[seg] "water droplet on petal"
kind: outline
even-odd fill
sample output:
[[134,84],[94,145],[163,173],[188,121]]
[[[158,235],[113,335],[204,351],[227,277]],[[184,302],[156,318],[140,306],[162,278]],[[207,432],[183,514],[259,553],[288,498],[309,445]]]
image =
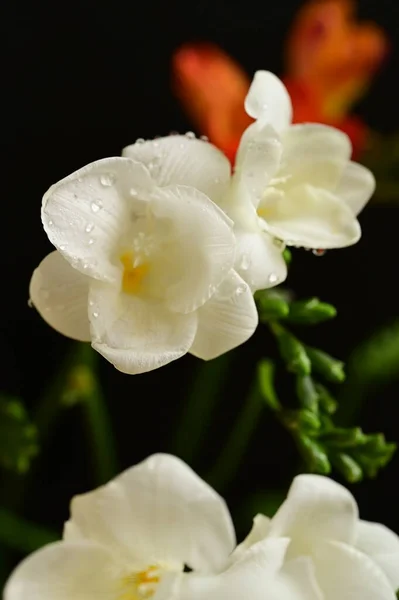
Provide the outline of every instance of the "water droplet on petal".
[[247,288],[246,286],[238,286],[235,291],[235,295],[238,296],[240,296],[246,292]]
[[88,223],[85,228],[85,230],[88,234],[89,233],[93,230],[94,226],[93,223]]
[[94,243],[95,240],[92,238],[90,238],[88,242],[89,245],[95,244]]
[[53,221],[51,220],[49,220],[48,223],[49,226],[52,226],[53,225]]
[[250,265],[250,260],[248,255],[247,254],[243,254],[241,258],[240,264],[240,268],[243,270],[248,270],[248,269]]
[[59,247],[59,250],[64,251],[66,249],[66,245],[65,244],[61,244]]
[[98,312],[93,312],[92,315],[94,318],[98,318],[99,314]]
[[89,300],[89,305],[91,308],[94,304],[95,303],[91,300]]
[[97,213],[102,207],[102,202],[100,199],[96,199],[98,200],[92,202],[91,205],[91,210],[95,213]]
[[315,256],[322,256],[326,254],[326,250],[322,249],[313,249],[312,252]]
[[145,142],[144,138],[137,138],[136,142],[134,143],[139,144],[143,144]]
[[153,143],[153,147],[157,148],[159,146],[159,142],[158,141],[154,141]]
[[196,137],[194,132],[190,131],[189,131],[184,135],[189,139],[195,139],[195,137]]
[[136,189],[132,187],[133,188],[130,188],[129,192],[130,196],[135,197],[139,194],[138,193]]
[[102,186],[106,187],[110,187],[114,184],[116,179],[115,174],[111,173],[105,173],[100,176],[100,182]]
[[201,135],[200,138],[203,141],[207,142],[209,141],[209,137],[205,135]]
[[278,279],[278,277],[275,273],[271,273],[268,278],[268,280],[270,284],[274,284],[277,283]]

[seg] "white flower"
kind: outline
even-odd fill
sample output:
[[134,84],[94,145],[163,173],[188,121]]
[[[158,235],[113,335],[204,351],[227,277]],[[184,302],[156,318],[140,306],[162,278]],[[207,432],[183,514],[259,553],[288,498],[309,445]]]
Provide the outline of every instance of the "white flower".
[[[71,520],[66,523],[63,540],[40,549],[22,562],[13,573],[5,587],[4,600],[205,600],[243,600],[314,600],[309,586],[306,568],[299,566],[281,571],[287,544],[286,540],[275,540],[262,550],[255,549],[229,567],[229,556],[235,546],[235,534],[230,515],[224,501],[186,465],[174,456],[155,455],[138,465],[126,471],[106,485],[92,492],[74,498],[71,505]],[[192,569],[193,573],[183,573],[184,567]]]
[[399,537],[382,525],[359,520],[357,504],[348,490],[326,477],[314,475],[301,475],[295,479],[286,500],[272,520],[260,514],[255,518],[252,532],[235,553],[241,560],[252,547],[262,544],[274,543],[278,539],[290,540],[285,559],[286,568],[290,568],[299,561],[305,562],[313,573],[313,587],[314,597],[318,600],[396,600],[396,591],[399,587]]
[[243,134],[237,155],[231,195],[223,207],[235,223],[235,231],[239,245],[236,262],[237,272],[255,289],[268,287],[267,283],[281,281],[285,278],[286,268],[281,256],[273,246],[270,235],[288,245],[319,249],[341,248],[356,243],[362,232],[356,217],[373,194],[375,187],[374,177],[368,169],[351,161],[351,143],[347,135],[334,128],[319,124],[292,124],[292,107],[290,97],[282,82],[270,72],[257,71],[245,102],[246,112],[256,120]]
[[43,198],[42,219],[46,234],[58,250],[47,256],[33,274],[30,287],[31,300],[46,321],[58,331],[71,338],[92,342],[93,347],[120,370],[127,373],[141,373],[162,366],[189,352],[203,359],[211,359],[246,341],[256,329],[258,318],[251,290],[233,269],[235,257],[235,240],[230,219],[215,204],[228,188],[230,181],[230,166],[225,156],[209,143],[197,141],[195,152],[187,155],[185,150],[191,141],[182,135],[155,141],[151,148],[158,147],[157,154],[147,161],[146,144],[136,144],[133,158],[111,158],[92,163],[52,186]]

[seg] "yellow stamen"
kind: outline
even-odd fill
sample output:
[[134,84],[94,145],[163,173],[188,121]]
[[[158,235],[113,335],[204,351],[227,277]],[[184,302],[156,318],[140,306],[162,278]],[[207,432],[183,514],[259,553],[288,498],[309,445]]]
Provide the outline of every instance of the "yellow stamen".
[[120,256],[120,260],[124,268],[122,283],[122,290],[126,293],[133,295],[137,294],[140,290],[143,280],[147,274],[149,269],[148,263],[142,263],[135,266],[134,253],[129,251],[124,253]]

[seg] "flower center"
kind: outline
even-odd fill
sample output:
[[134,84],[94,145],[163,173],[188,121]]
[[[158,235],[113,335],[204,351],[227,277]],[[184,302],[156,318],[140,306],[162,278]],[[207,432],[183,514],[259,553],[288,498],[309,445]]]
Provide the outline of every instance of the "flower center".
[[153,565],[142,571],[133,573],[127,576],[122,579],[122,591],[117,600],[144,600],[152,597],[155,593],[157,585],[160,580],[160,570],[158,566]]
[[120,260],[124,268],[122,282],[122,290],[126,293],[133,295],[137,294],[142,287],[142,283],[149,270],[149,262],[142,262],[140,258],[135,256],[133,252],[129,251],[124,253],[120,256]]

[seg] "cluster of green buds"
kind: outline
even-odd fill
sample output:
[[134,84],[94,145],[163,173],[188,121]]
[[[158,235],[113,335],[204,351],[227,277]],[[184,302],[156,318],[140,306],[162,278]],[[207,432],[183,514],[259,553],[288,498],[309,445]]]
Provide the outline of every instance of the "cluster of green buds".
[[36,427],[31,423],[23,403],[17,399],[0,396],[0,463],[3,467],[21,474],[26,472],[29,468],[32,460],[38,452],[38,435]]
[[259,383],[262,396],[269,408],[273,410],[279,420],[292,435],[308,470],[317,473],[327,475],[335,468],[351,483],[358,482],[364,477],[375,477],[380,469],[386,466],[391,459],[396,449],[396,444],[386,442],[384,434],[366,434],[358,427],[344,428],[335,423],[336,414],[339,407],[336,399],[327,387],[325,383],[342,384],[345,380],[344,363],[321,350],[307,345],[287,328],[291,325],[314,325],[336,317],[336,309],[331,305],[320,301],[316,298],[301,301],[291,300],[288,293],[278,290],[266,291],[256,293],[256,298],[261,322],[267,325],[275,338],[278,346],[279,352],[287,370],[292,374],[297,400],[294,408],[284,406],[279,398],[274,385],[275,364],[267,359],[262,360],[258,366]]

